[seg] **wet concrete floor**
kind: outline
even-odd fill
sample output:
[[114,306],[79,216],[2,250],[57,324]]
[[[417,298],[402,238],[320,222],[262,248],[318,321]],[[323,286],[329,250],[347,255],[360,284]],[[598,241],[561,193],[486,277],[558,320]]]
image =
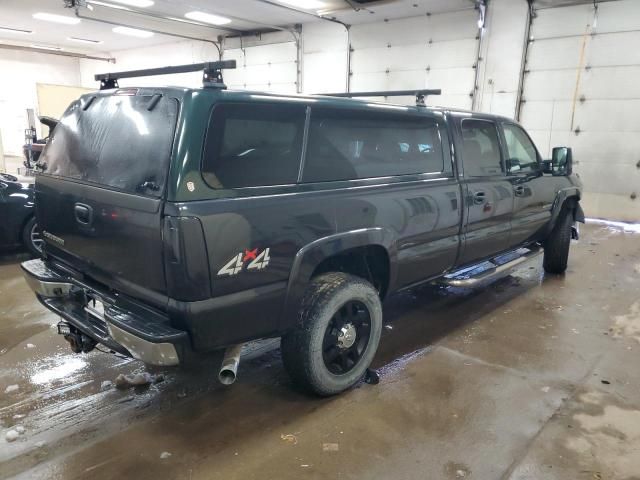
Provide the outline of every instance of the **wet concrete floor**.
[[[122,391],[100,385],[122,373],[145,371],[142,363],[95,351],[86,355],[73,355],[52,326],[58,320],[37,303],[22,279],[16,255],[0,256],[0,478],[255,479],[343,478],[372,479],[640,479],[640,315],[640,234],[601,224],[591,224],[582,230],[582,240],[572,245],[569,272],[564,276],[544,276],[539,258],[529,262],[511,276],[474,290],[425,286],[391,297],[385,304],[385,329],[375,364],[382,378],[378,386],[364,384],[342,396],[326,399],[311,398],[296,390],[283,371],[275,340],[255,344],[241,365],[238,383],[227,389],[216,383],[217,358],[205,358],[189,370],[164,370],[165,380],[149,387]],[[6,431],[25,429],[13,443],[5,440]]]

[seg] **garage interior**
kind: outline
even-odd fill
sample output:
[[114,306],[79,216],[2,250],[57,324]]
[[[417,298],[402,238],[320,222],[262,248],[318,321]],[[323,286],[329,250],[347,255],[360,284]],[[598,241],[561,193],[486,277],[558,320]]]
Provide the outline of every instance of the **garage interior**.
[[[181,478],[552,479],[640,479],[640,374],[635,366],[640,359],[640,48],[640,2],[633,0],[240,0],[231,3],[220,0],[3,0],[0,11],[0,171],[26,178],[30,141],[48,135],[36,116],[60,117],[70,102],[99,87],[95,74],[234,59],[238,68],[223,72],[227,88],[288,94],[441,89],[441,95],[427,97],[427,105],[497,114],[517,120],[529,132],[543,158],[550,158],[553,147],[567,146],[573,149],[574,169],[585,185],[581,205],[588,219],[571,246],[569,268],[563,276],[545,275],[539,258],[527,262],[511,275],[473,289],[427,284],[393,295],[385,303],[382,339],[373,365],[381,378],[378,385],[364,383],[339,397],[312,398],[292,387],[282,367],[277,339],[248,345],[234,387],[226,388],[216,381],[218,362],[206,358],[189,370],[153,369],[162,382],[123,391],[109,387],[117,375],[147,371],[141,362],[96,351],[78,357],[55,331],[57,317],[39,304],[22,277],[20,265],[29,255],[12,249],[0,254],[0,478]],[[200,88],[201,72],[119,80],[120,87],[175,85]],[[412,106],[413,95],[382,100]],[[22,429],[16,441],[5,440],[5,432]]]

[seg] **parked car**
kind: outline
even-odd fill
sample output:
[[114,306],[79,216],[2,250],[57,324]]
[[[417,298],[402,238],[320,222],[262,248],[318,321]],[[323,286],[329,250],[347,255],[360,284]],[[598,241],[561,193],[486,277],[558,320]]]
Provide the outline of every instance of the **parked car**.
[[41,251],[43,242],[36,223],[34,204],[34,179],[30,177],[20,177],[0,172],[0,248],[5,249],[24,247],[34,256],[39,256]]
[[[553,161],[545,163],[525,130],[509,118],[451,109],[401,106],[330,97],[277,95],[221,89],[131,88],[104,90],[83,96],[69,107],[42,155],[47,168],[36,180],[37,217],[45,240],[43,259],[23,263],[25,277],[43,304],[64,319],[58,328],[78,353],[91,350],[97,343],[150,364],[177,365],[190,353],[226,348],[237,365],[238,344],[263,337],[280,337],[284,366],[296,382],[319,395],[332,395],[349,388],[361,380],[376,353],[382,328],[382,301],[390,294],[434,279],[465,286],[507,269],[544,248],[544,270],[556,274],[566,271],[571,237],[578,237],[573,222],[585,220],[580,206],[581,182],[572,172],[570,148],[555,148]],[[223,379],[230,382],[236,372],[227,370]]]

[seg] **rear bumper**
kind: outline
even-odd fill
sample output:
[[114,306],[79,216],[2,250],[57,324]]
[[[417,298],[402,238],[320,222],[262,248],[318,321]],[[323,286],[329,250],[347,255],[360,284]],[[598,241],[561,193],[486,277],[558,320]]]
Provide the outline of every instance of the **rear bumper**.
[[[76,279],[65,276],[48,267],[44,261],[37,259],[24,262],[21,265],[25,279],[42,304],[94,340],[116,351],[140,360],[148,364],[166,366],[178,365],[183,357],[188,344],[188,334],[184,331],[178,330],[170,326],[167,318],[142,306],[134,309],[124,305],[122,299],[87,285]],[[104,306],[104,315],[90,313],[85,307],[94,300],[101,301]]]

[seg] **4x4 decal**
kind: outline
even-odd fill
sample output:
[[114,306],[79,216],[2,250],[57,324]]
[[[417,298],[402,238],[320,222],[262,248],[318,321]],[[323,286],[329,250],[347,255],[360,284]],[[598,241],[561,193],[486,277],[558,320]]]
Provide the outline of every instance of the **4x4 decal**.
[[[222,276],[226,275],[230,276],[235,275],[241,272],[246,263],[246,270],[262,270],[268,266],[270,259],[269,253],[270,249],[266,248],[260,252],[258,248],[250,250],[245,249],[244,251],[237,254],[218,271],[217,276]],[[247,264],[246,262],[251,262]]]

